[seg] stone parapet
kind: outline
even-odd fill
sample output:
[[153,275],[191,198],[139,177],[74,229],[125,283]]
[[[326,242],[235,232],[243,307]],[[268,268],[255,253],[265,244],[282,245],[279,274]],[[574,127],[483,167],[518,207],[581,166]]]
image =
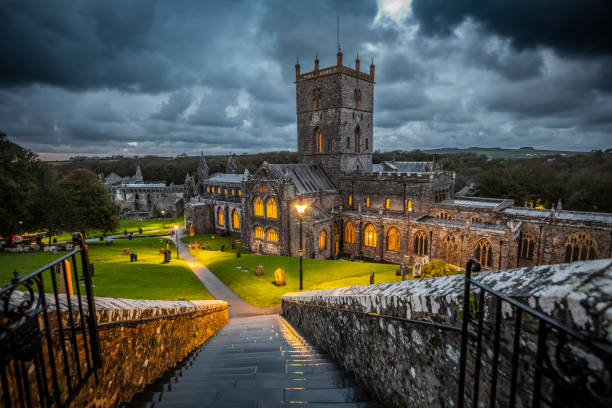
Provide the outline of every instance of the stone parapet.
[[[381,401],[394,403],[398,406],[456,406],[457,401],[464,276],[456,276],[287,294],[282,297],[282,313],[295,325],[355,375],[359,382]],[[476,274],[473,279],[498,291],[609,347],[612,343],[612,259],[518,269]],[[528,406],[530,383],[529,377],[537,342],[537,321],[524,315],[521,343],[521,359],[531,363],[521,364],[519,370],[519,398],[524,406]],[[580,360],[598,376],[605,365],[599,358],[573,346],[563,348],[562,353],[572,353],[570,361]],[[503,303],[502,339],[512,339],[515,312],[508,303]],[[501,347],[499,368],[500,382],[507,381],[512,347]],[[486,342],[483,346],[483,365],[482,382],[490,381],[492,348]],[[483,305],[486,322],[494,309],[492,298]],[[503,406],[508,393],[507,387],[499,387],[498,394]],[[468,360],[468,390],[472,389],[470,374],[474,368]],[[481,391],[481,402],[487,406],[488,393]]]

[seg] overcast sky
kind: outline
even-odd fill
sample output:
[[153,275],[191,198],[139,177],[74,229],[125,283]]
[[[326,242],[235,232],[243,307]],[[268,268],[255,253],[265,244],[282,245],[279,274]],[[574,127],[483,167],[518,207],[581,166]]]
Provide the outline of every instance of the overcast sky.
[[0,2],[0,130],[12,140],[37,152],[115,154],[217,154],[296,149],[294,65],[298,56],[304,72],[312,70],[316,53],[323,67],[335,64],[336,40],[336,15],[340,15],[340,39],[346,65],[352,65],[358,51],[365,71],[372,57],[376,65],[374,149],[379,150],[482,146],[519,147],[524,146],[568,150],[606,149],[612,146],[612,18],[610,0],[486,0],[367,0],[184,1],[5,1]]

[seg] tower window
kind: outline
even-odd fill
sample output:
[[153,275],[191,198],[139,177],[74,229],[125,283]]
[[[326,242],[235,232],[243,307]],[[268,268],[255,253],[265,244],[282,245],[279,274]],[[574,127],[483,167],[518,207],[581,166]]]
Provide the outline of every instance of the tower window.
[[350,137],[347,137],[346,140],[346,148],[349,149],[350,147]]
[[354,131],[355,150],[355,152],[359,152],[359,144],[360,134],[360,130],[359,126],[357,126]]
[[370,205],[370,197],[367,197],[366,200],[366,207],[368,207],[369,209]]
[[388,209],[390,208],[390,200],[391,199],[387,198],[385,200],[385,208]]
[[352,195],[349,195],[348,198],[348,205],[351,206],[352,206]]
[[268,191],[268,186],[265,184],[261,184],[260,187],[260,192],[265,193],[269,192]]
[[365,140],[365,150],[367,151],[369,149],[369,145],[367,137]]
[[322,151],[322,147],[323,143],[322,138],[322,133],[321,128],[317,126],[314,131],[313,136],[313,138],[314,152],[321,153]]
[[313,110],[317,110],[321,109],[321,92],[320,87],[316,87],[313,91],[312,104]]

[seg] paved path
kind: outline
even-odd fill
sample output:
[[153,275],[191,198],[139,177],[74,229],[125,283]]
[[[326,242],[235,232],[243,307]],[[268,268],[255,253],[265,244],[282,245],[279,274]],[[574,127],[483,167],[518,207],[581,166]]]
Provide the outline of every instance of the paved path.
[[203,346],[174,368],[169,370],[141,393],[135,395],[132,401],[124,406],[132,408],[157,407],[219,407],[228,408],[249,407],[258,408],[294,406],[360,408],[376,406],[364,392],[357,387],[352,376],[331,360],[316,347],[312,345],[286,321],[277,315],[233,319]]
[[[227,301],[229,305],[229,316],[231,318],[280,313],[280,305],[267,308],[262,308],[251,305],[237,295],[204,265],[197,260],[190,252],[186,245],[180,241],[183,232],[179,231],[178,247],[180,255],[187,263],[189,267],[211,294],[216,299]],[[176,239],[169,237],[174,243]]]

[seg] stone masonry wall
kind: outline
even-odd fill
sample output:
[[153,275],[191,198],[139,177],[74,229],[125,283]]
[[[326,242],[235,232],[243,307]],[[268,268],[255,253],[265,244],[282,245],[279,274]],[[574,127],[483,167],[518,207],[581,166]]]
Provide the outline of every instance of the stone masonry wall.
[[[359,382],[381,401],[412,407],[451,407],[457,404],[462,311],[464,276],[457,276],[288,294],[282,297],[282,313],[295,325],[356,376]],[[474,274],[474,279],[491,287],[610,347],[612,343],[612,260],[603,260]],[[579,406],[598,406],[602,403],[585,387],[596,390],[594,378],[603,378],[604,386],[610,387],[610,372],[605,370],[606,361],[573,343],[560,348],[562,357],[581,369],[574,373],[576,382],[569,396],[553,391],[549,383],[543,382],[544,393],[568,402],[573,398],[580,399]],[[518,406],[530,406],[531,390],[537,340],[537,321],[524,314],[518,378]],[[515,310],[504,302],[501,336],[502,340],[498,372],[498,406],[508,406],[508,383],[512,353],[511,341],[514,330]],[[485,335],[482,357],[480,404],[488,407],[491,376],[492,338]],[[474,343],[470,341],[467,370],[466,397],[471,406],[474,363]],[[486,335],[492,327],[493,299],[485,298],[484,309]],[[374,317],[366,313],[374,313],[415,320],[410,322]],[[555,337],[549,334],[549,347],[557,345]]]
[[[70,404],[74,407],[117,407],[120,403],[129,401],[134,394],[143,390],[145,386],[151,383],[166,370],[174,366],[196,348],[217,332],[228,320],[228,306],[226,302],[217,300],[187,301],[172,301],[138,300],[96,297],[96,309],[102,357],[102,366],[97,373],[99,380],[96,384],[93,375]],[[81,370],[87,370],[83,340],[80,331],[76,338]],[[61,313],[64,327],[69,327],[67,304],[62,298]],[[62,354],[57,344],[56,357],[56,367],[62,367]],[[60,387],[62,393],[66,392],[65,380],[60,370]],[[14,384],[9,384],[11,399],[16,400],[17,396]],[[73,355],[72,344],[66,341],[65,345],[68,355]],[[39,403],[36,389],[32,387],[32,398],[35,404]],[[54,311],[51,315],[50,327],[57,327]],[[77,305],[77,297],[72,295],[73,311]],[[78,312],[74,318],[78,322]]]

